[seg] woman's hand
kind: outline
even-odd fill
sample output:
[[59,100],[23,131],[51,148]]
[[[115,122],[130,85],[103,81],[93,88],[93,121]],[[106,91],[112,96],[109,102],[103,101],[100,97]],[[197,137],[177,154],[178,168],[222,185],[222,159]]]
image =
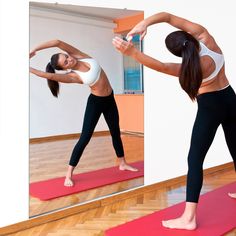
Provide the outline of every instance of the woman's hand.
[[30,59],[34,56],[36,55],[36,51],[34,50],[30,52],[29,57]]
[[37,75],[37,71],[39,71],[31,67],[29,67],[29,72],[34,74]]
[[139,34],[140,36],[140,38],[142,41],[145,36],[147,32],[147,26],[145,22],[145,20],[144,20],[140,22],[127,34],[127,36],[126,37],[128,41],[131,41],[133,37],[133,36]]
[[123,54],[127,56],[132,56],[130,57],[134,56],[134,55],[137,50],[134,46],[132,42],[126,41],[118,37],[114,37],[116,38],[113,38],[112,42],[115,48]]

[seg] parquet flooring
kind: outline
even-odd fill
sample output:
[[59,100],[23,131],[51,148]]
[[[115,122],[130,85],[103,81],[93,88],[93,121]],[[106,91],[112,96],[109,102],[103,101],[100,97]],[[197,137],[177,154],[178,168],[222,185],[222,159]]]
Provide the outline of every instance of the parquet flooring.
[[[132,220],[154,212],[175,204],[184,200],[185,196],[185,183],[180,183],[168,188],[163,186],[163,188],[138,195],[122,201],[114,202],[113,204],[91,210],[59,220],[45,224],[10,235],[13,236],[26,236],[30,235],[39,236],[72,236],[76,235],[83,236],[100,236],[104,235],[104,231],[107,229]],[[202,193],[205,193],[214,189],[235,181],[235,172],[232,167],[224,170],[205,176],[204,180],[204,184],[202,189]],[[226,236],[236,236],[236,229],[224,235]]]

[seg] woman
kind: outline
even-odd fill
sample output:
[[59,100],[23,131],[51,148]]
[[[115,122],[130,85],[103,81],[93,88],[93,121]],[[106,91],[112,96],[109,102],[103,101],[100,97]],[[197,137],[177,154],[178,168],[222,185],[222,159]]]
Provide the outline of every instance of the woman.
[[180,84],[183,89],[193,101],[197,100],[198,106],[198,110],[192,133],[191,144],[188,157],[187,193],[185,209],[181,217],[167,221],[162,222],[163,226],[170,228],[193,230],[197,228],[196,216],[196,212],[198,201],[203,179],[203,169],[202,167],[205,156],[214,138],[218,126],[221,124],[224,130],[226,141],[230,152],[234,161],[235,169],[236,167],[236,96],[228,81],[225,74],[224,59],[222,52],[214,39],[204,27],[177,16],[163,12],[151,16],[137,24],[127,35],[128,40],[132,39],[132,35],[140,34],[142,40],[146,34],[148,26],[164,22],[169,24],[179,29],[179,30],[172,33],[167,36],[165,42],[167,47],[170,52],[177,56],[182,57],[182,63],[164,63],[148,56],[137,50],[131,42],[127,42],[117,37],[113,39],[113,43],[117,50],[124,54],[132,57],[139,62],[150,68],[160,72],[179,77]]
[[104,116],[109,128],[112,138],[113,145],[119,160],[119,169],[122,170],[137,171],[137,169],[127,164],[124,156],[124,152],[122,142],[120,135],[119,120],[118,112],[111,86],[105,73],[97,62],[92,58],[71,45],[59,40],[51,40],[40,45],[30,52],[30,58],[34,56],[37,51],[53,47],[57,47],[67,53],[62,53],[54,54],[51,59],[46,68],[46,72],[41,71],[30,67],[30,72],[40,77],[47,79],[49,87],[53,95],[57,97],[59,92],[59,82],[66,83],[74,83],[85,84],[89,86],[91,90],[91,93],[88,100],[83,123],[82,132],[79,141],[75,146],[71,156],[67,173],[65,179],[64,185],[69,187],[74,185],[72,178],[73,171],[79,161],[81,156],[93,133],[100,116],[103,112]]

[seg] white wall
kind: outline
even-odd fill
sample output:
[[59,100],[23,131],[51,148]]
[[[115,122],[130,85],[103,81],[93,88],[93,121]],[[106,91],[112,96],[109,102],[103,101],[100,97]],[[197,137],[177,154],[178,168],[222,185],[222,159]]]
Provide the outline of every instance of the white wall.
[[[30,10],[30,48],[32,49],[37,45],[43,42],[54,39],[60,39],[78,48],[82,51],[97,59],[107,75],[110,81],[115,93],[121,93],[123,84],[122,56],[117,53],[111,43],[114,36],[113,30],[116,26],[112,21],[108,22],[103,20],[96,20],[87,18],[80,16],[74,16],[67,13],[56,13],[52,11],[31,7]],[[49,136],[76,133],[80,133],[82,129],[83,118],[87,100],[90,93],[89,87],[85,85],[73,84],[66,84],[60,83],[60,94],[58,98],[53,97],[49,89],[46,80],[30,74],[30,138],[45,137]],[[39,51],[31,61],[31,66],[43,70],[53,54],[61,51],[55,48]],[[94,131],[109,130],[102,115]]]
[[[27,90],[28,86],[28,62],[27,58],[28,34],[27,21],[28,9],[26,1],[10,1],[1,1],[0,9],[1,39],[1,69],[1,85],[0,102],[1,126],[0,139],[1,147],[0,151],[1,161],[0,180],[7,180],[1,182],[2,188],[0,206],[1,211],[0,220],[0,226],[11,224],[28,219],[28,125],[28,114],[27,110],[28,98]],[[177,80],[145,68],[144,74],[145,81],[145,185],[184,174],[186,173],[186,158],[189,145],[192,125],[196,110],[196,104],[192,104],[184,93],[180,89]],[[232,23],[236,21],[234,1],[227,1],[227,5],[224,1],[188,1],[184,0],[172,1],[158,0],[148,1],[148,5],[143,1],[136,2],[120,0],[113,1],[105,0],[98,1],[86,0],[57,1],[61,3],[69,3],[93,6],[136,9],[145,11],[145,17],[159,11],[170,11],[174,13],[191,19],[205,25],[214,36],[224,52],[226,60],[226,71],[232,85],[236,90],[235,53],[233,49],[235,31]],[[164,47],[163,40],[169,29],[162,25],[150,27],[146,36],[144,48],[146,53],[163,60],[168,61],[175,60]],[[222,164],[231,160],[226,147],[221,129],[220,128],[206,160],[205,167]],[[13,70],[11,63],[13,54],[18,61]],[[15,96],[13,97],[9,91],[9,85],[13,85]],[[16,28],[21,28],[21,34],[16,35]],[[12,4],[16,10],[13,11]]]

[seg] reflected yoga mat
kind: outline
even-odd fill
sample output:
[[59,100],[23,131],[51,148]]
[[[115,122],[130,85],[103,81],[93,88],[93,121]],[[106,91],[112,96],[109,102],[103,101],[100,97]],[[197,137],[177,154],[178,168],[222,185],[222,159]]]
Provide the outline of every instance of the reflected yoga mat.
[[228,192],[236,192],[236,182],[235,182],[202,195],[200,198],[197,215],[198,223],[198,229],[191,231],[185,230],[169,229],[162,227],[161,222],[162,220],[166,220],[180,216],[183,211],[185,204],[184,202],[178,204],[140,218],[116,227],[109,229],[105,232],[105,236],[165,236],[218,236],[223,235],[228,232],[232,230],[236,227],[236,200],[228,196]]
[[64,184],[65,177],[61,177],[33,183],[30,184],[30,195],[44,201],[64,196],[69,195],[91,189],[119,182],[136,178],[144,176],[144,165],[143,161],[139,161],[141,162],[129,163],[129,164],[139,169],[140,170],[136,172],[128,171],[120,171],[118,166],[107,168],[102,169],[85,173],[77,174],[73,175],[74,187],[65,187]]

